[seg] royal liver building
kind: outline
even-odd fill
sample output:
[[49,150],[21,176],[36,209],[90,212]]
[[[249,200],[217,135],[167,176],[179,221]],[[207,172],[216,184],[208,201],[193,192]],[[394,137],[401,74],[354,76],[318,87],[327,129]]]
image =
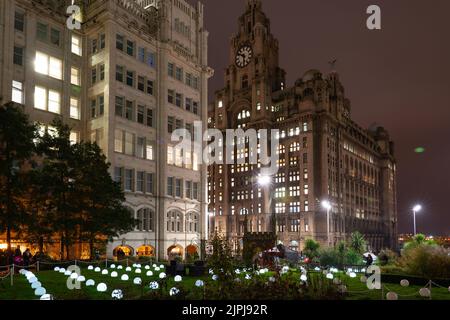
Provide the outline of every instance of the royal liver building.
[[[210,167],[208,184],[209,194],[210,230],[219,232],[231,240],[236,248],[242,248],[242,239],[245,229],[249,232],[276,232],[278,241],[294,250],[302,251],[306,239],[316,239],[324,245],[332,245],[348,237],[355,229],[364,234],[373,250],[396,245],[397,212],[396,207],[396,167],[393,144],[387,131],[381,127],[363,129],[351,119],[351,106],[338,75],[334,70],[326,75],[315,69],[305,72],[291,88],[285,85],[285,71],[279,67],[279,43],[271,33],[269,20],[263,12],[260,0],[247,0],[244,13],[238,20],[238,32],[232,38],[230,44],[230,63],[225,73],[225,87],[216,92],[214,104],[209,109],[209,126],[223,131],[228,128],[279,129],[278,172],[268,178],[264,184],[258,183],[261,166],[248,164],[217,164]],[[235,158],[242,156],[248,159],[249,154],[248,145],[239,151],[236,145]]]
[[[115,256],[119,248],[127,255],[166,258],[177,256],[200,255],[206,232],[206,196],[207,174],[206,167],[193,159],[189,164],[179,160],[180,155],[175,153],[170,137],[175,128],[192,129],[194,121],[202,121],[206,128],[207,112],[207,79],[213,75],[207,61],[207,32],[204,26],[204,7],[200,3],[193,6],[182,0],[74,0],[81,10],[75,18],[81,22],[80,29],[68,27],[66,9],[73,1],[47,0],[9,0],[0,2],[0,104],[12,101],[25,105],[26,111],[42,130],[47,130],[55,116],[59,116],[73,128],[71,136],[72,141],[88,140],[97,142],[111,163],[111,175],[122,184],[130,214],[140,221],[136,230],[108,243],[107,256]],[[84,258],[88,248],[81,244],[77,250],[76,256]]]

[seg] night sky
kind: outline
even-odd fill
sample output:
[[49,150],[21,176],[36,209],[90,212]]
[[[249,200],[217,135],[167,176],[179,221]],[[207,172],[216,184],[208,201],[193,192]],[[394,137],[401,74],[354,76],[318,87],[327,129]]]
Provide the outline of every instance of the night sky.
[[[398,202],[399,232],[413,232],[412,205],[418,201],[425,208],[417,216],[417,228],[420,233],[450,235],[450,26],[448,18],[450,11],[450,0],[370,0],[263,0],[263,9],[271,21],[272,32],[280,41],[280,66],[287,71],[288,87],[308,69],[316,68],[325,73],[329,71],[328,60],[338,59],[336,67],[352,105],[352,118],[365,128],[374,123],[384,126],[389,132],[396,145],[396,156],[398,163]],[[209,40],[209,65],[215,69],[215,75],[210,82],[210,98],[214,91],[223,87],[223,71],[228,64],[229,44],[230,36],[237,31],[237,20],[244,10],[245,0],[201,0],[205,5],[206,27],[210,33]],[[371,31],[366,28],[366,8],[372,4],[380,5],[382,12],[382,31]],[[417,147],[425,147],[425,153],[414,153]]]

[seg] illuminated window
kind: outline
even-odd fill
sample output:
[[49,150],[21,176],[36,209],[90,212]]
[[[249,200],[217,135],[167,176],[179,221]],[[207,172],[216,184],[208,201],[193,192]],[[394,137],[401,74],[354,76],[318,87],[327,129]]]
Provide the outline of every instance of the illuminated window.
[[308,195],[309,193],[309,187],[306,183],[304,186],[304,195]]
[[46,110],[47,108],[47,91],[45,88],[36,86],[35,89],[34,104],[34,108],[42,110]]
[[279,214],[281,213],[285,213],[286,209],[286,207],[285,203],[276,203],[275,206],[275,213]]
[[151,144],[147,144],[146,147],[146,159],[148,160],[152,160],[154,159],[153,150],[153,146]]
[[221,99],[218,103],[218,108],[222,108],[223,106],[223,102]]
[[35,72],[46,75],[61,80],[62,78],[62,61],[59,59],[50,56],[41,52],[36,52],[35,61]]
[[116,129],[115,132],[115,144],[114,151],[116,152],[123,153],[123,131],[118,129]]
[[168,146],[167,149],[167,162],[169,165],[173,165],[174,163],[174,150],[173,146]]
[[79,141],[79,133],[74,131],[72,131],[71,133],[70,131],[70,136],[69,138],[70,142],[72,145],[78,143]]
[[80,114],[79,99],[72,97],[70,99],[70,118],[80,120]]
[[82,50],[81,37],[80,37],[76,35],[72,35],[72,39],[71,48],[72,53],[77,54],[75,55],[81,56],[82,54]]
[[130,155],[134,155],[134,136],[132,133],[126,132],[125,133],[125,154]]
[[51,90],[49,90],[48,95],[48,111],[55,113],[60,114],[61,104],[61,96],[59,92]]
[[24,102],[23,93],[23,83],[18,81],[14,81],[13,79],[12,84],[12,101],[17,103],[21,104]]
[[80,84],[80,70],[78,68],[72,67],[71,68],[71,84],[79,86]]

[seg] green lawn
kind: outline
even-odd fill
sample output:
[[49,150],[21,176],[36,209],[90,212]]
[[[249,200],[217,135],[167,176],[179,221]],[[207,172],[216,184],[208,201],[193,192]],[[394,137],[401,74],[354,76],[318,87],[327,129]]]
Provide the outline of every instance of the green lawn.
[[[153,271],[155,276],[149,277],[145,275],[148,270],[142,268],[142,274],[134,274],[134,267],[131,273],[124,270],[116,270],[109,269],[109,273],[115,270],[119,274],[117,278],[112,278],[110,274],[106,275],[82,268],[82,274],[87,280],[92,278],[95,282],[95,286],[89,288],[83,283],[80,290],[68,290],[66,283],[68,276],[54,271],[43,271],[35,273],[45,289],[58,300],[63,299],[67,300],[80,299],[85,299],[104,300],[111,299],[111,292],[115,289],[121,289],[124,294],[124,299],[132,299],[151,298],[151,290],[148,283],[155,280],[159,280],[158,276],[159,272]],[[34,289],[32,289],[25,276],[18,274],[14,276],[14,286],[11,287],[9,277],[0,281],[0,300],[23,300],[38,299],[34,294]],[[365,283],[360,282],[360,275],[355,278],[351,278],[341,272],[334,275],[340,278],[347,287],[348,293],[345,299],[354,300],[378,300],[382,299],[382,290],[368,290]],[[167,292],[171,287],[176,286],[183,289],[188,292],[187,299],[203,299],[203,289],[195,287],[194,282],[200,278],[186,276],[181,283],[175,283],[173,277],[167,277],[167,285],[163,290]],[[424,298],[419,295],[420,286],[415,286],[403,287],[399,284],[387,283],[382,283],[385,288],[384,293],[384,297],[389,290],[396,292],[399,296],[399,300],[409,299],[420,300],[425,300],[429,298]],[[450,291],[446,288],[440,288],[432,287],[432,296],[433,300],[450,300]],[[100,282],[104,282],[108,287],[106,292],[102,293],[97,292],[96,287]],[[133,280],[136,276],[142,278],[142,285],[137,285],[133,284]],[[201,278],[210,285],[215,285],[209,275]],[[120,278],[123,273],[128,273],[130,279],[123,282]]]

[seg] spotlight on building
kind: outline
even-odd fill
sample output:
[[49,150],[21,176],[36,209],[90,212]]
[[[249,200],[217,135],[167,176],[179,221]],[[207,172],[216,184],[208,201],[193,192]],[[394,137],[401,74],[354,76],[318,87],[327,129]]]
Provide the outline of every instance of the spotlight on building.
[[265,176],[259,176],[258,179],[258,184],[261,186],[266,186],[270,184],[271,182],[271,177],[269,176],[263,175]]
[[331,203],[327,200],[323,200],[321,203],[322,207],[327,210],[330,210],[331,208]]

